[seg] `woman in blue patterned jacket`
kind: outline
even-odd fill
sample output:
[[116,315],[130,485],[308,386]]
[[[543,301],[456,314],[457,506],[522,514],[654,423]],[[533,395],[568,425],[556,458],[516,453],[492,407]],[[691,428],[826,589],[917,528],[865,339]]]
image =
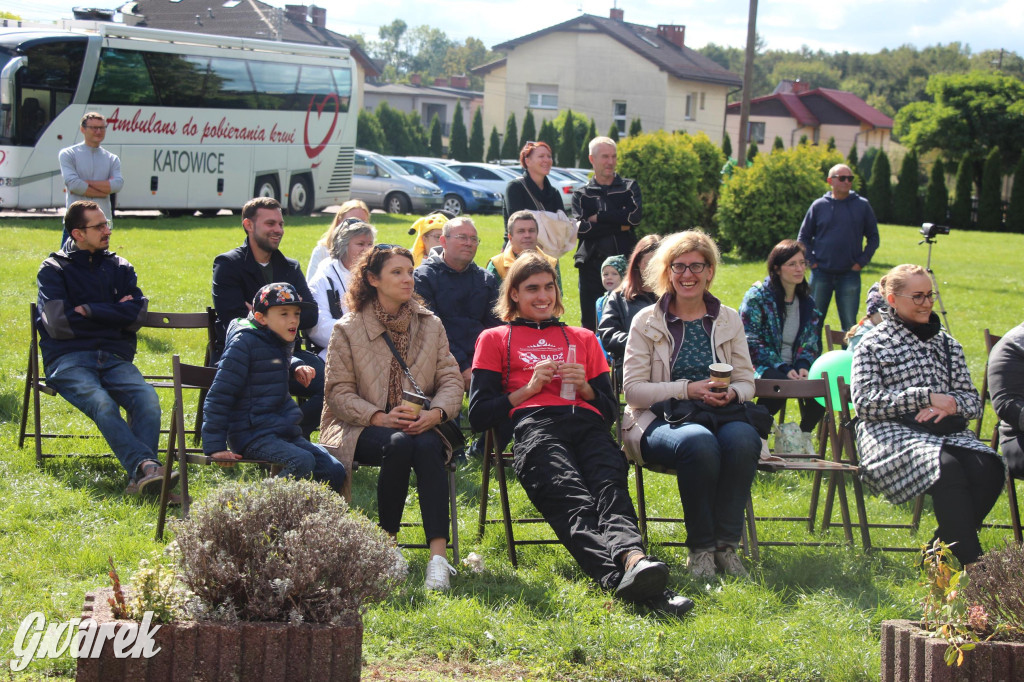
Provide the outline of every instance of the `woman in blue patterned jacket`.
[[[745,295],[739,310],[744,327],[756,378],[807,380],[810,367],[821,353],[821,345],[818,327],[820,317],[804,277],[807,266],[805,247],[799,241],[786,239],[773,248],[767,260],[768,276],[761,282],[754,283]],[[812,399],[800,400],[801,416],[800,428],[806,432],[812,432],[824,413],[824,408]],[[774,414],[783,407],[784,400],[760,399],[759,403],[766,407]]]
[[[972,383],[961,345],[942,329],[932,307],[935,294],[928,271],[918,265],[898,265],[879,282],[889,308],[883,311],[883,322],[869,331],[855,349],[852,370],[852,399],[858,416],[857,437],[863,477],[870,487],[883,493],[892,503],[901,503],[924,493],[931,494],[938,527],[934,536],[950,545],[954,556],[965,566],[976,561],[982,553],[977,531],[999,497],[1006,475],[1002,459],[967,428],[967,421],[981,415],[981,400]],[[938,433],[939,427],[949,425],[945,433]]]

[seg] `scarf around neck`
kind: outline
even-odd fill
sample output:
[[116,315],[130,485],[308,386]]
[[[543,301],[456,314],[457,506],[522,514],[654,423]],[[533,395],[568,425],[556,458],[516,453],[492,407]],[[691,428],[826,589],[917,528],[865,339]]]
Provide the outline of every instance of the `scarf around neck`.
[[[412,306],[407,302],[400,307],[398,313],[393,315],[384,310],[378,299],[374,298],[373,303],[373,311],[376,318],[383,326],[391,337],[398,352],[403,358],[407,358],[409,343],[409,335],[408,331],[411,320]],[[403,372],[397,359],[392,355],[388,378],[387,411],[400,404],[403,388]]]

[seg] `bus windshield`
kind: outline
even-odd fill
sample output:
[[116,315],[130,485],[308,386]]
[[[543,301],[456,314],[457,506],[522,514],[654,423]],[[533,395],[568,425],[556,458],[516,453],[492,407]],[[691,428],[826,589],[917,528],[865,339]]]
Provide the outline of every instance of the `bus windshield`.
[[[3,115],[6,120],[0,121],[0,144],[11,144],[21,146],[33,146],[45,129],[71,102],[81,74],[86,45],[85,37],[58,40],[50,39],[26,40],[16,50],[7,45],[0,53],[4,66],[1,73],[6,77],[0,87],[4,95],[3,104],[8,105],[7,96],[12,97],[10,108],[4,107]],[[6,68],[16,65],[19,55],[26,58],[20,68]]]

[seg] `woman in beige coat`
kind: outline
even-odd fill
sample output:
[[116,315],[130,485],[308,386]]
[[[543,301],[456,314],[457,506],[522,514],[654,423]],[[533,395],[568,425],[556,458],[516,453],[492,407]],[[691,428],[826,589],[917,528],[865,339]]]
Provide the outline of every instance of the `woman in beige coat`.
[[[378,509],[380,525],[393,536],[397,535],[408,490],[411,471],[415,471],[424,530],[431,554],[426,573],[425,588],[439,590],[449,588],[449,575],[456,572],[446,559],[449,526],[445,444],[433,427],[457,415],[465,388],[457,363],[450,351],[442,323],[414,297],[413,258],[407,248],[379,244],[363,254],[353,270],[346,302],[350,311],[335,325],[328,350],[325,374],[325,404],[321,428],[321,443],[330,447],[337,458],[346,463],[357,462],[380,467],[378,482]],[[430,409],[418,409],[403,399],[403,391],[415,391],[385,339],[389,336],[430,404]]]
[[[623,445],[633,461],[648,462],[675,470],[687,528],[688,570],[697,579],[713,578],[717,568],[735,577],[748,575],[735,551],[741,536],[744,511],[756,469],[761,443],[757,431],[748,423],[739,421],[723,424],[714,433],[698,423],[670,424],[651,410],[654,404],[674,398],[702,402],[712,407],[750,400],[754,393],[754,375],[741,319],[736,311],[725,306],[708,292],[719,261],[719,250],[711,238],[697,229],[665,237],[645,271],[645,279],[660,298],[658,303],[639,312],[632,322],[625,352],[623,385],[627,406],[623,422]],[[733,366],[729,384],[710,377],[709,364],[724,363]]]

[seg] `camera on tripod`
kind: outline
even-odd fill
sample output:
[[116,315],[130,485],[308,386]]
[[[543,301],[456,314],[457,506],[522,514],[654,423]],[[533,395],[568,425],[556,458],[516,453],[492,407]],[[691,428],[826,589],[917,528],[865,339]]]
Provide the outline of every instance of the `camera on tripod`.
[[951,229],[950,226],[939,225],[932,223],[923,223],[920,230],[920,234],[922,235],[927,239],[933,239],[939,234],[948,235]]

